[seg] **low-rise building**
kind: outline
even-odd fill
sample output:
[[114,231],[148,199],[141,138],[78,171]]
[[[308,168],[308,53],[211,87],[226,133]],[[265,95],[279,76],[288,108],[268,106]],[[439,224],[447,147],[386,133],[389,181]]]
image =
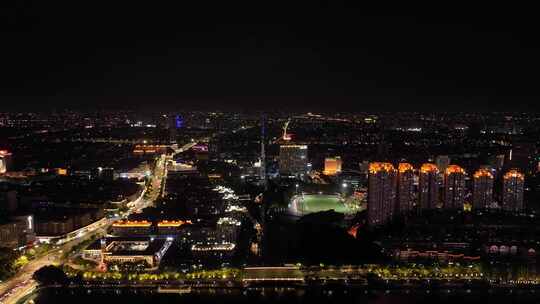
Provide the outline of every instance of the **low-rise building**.
[[191,225],[192,223],[191,221],[187,220],[188,221],[178,220],[163,220],[158,222],[157,221],[156,227],[157,231],[157,235],[162,236],[170,237],[174,237],[174,238],[185,234],[185,229],[184,229],[186,225]]
[[34,242],[35,238],[35,234],[34,229],[35,228],[33,216],[31,215],[23,215],[19,216],[14,216],[7,222],[0,224],[0,247],[15,248],[22,247]]
[[112,226],[112,234],[116,236],[148,236],[152,234],[152,222],[145,220],[137,221],[123,220],[115,222]]
[[83,252],[82,257],[86,259],[107,264],[138,263],[146,263],[149,268],[157,268],[165,254],[171,245],[173,241],[164,239],[144,238],[130,237],[132,238],[114,237],[112,238],[105,238],[98,240],[86,248]]
[[222,242],[220,243],[212,243],[194,244],[191,246],[191,250],[194,260],[200,263],[204,263],[210,260],[217,261],[225,261],[233,256],[236,246],[235,244],[226,242]]

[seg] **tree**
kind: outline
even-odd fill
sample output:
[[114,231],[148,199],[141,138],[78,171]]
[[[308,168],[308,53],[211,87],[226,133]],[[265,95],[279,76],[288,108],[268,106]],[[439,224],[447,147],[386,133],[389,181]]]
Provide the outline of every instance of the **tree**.
[[0,247],[0,265],[3,265],[3,267],[0,267],[0,280],[4,280],[14,274],[14,270],[13,265],[17,257],[16,253],[11,249],[7,248],[4,248]]
[[50,266],[45,266],[37,270],[33,275],[33,279],[37,281],[39,284],[44,285],[62,284],[66,284],[68,280],[67,276],[63,270],[57,266],[49,265]]

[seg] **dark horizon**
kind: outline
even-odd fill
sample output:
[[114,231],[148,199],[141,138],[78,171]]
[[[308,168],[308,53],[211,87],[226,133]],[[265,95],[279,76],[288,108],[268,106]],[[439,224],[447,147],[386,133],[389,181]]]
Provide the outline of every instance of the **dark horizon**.
[[540,104],[533,101],[519,101],[513,100],[506,103],[487,100],[476,100],[444,96],[424,97],[415,101],[403,101],[396,97],[381,96],[359,97],[327,96],[253,96],[231,97],[181,97],[147,96],[67,97],[58,98],[50,97],[2,97],[2,112],[41,112],[71,110],[91,111],[98,110],[125,110],[155,112],[178,111],[208,111],[241,112],[259,111],[266,112],[305,112],[334,113],[390,112],[461,113],[483,113],[498,112],[519,113],[523,112],[532,113],[540,113]]
[[405,16],[365,16],[366,7],[348,7],[319,4],[298,7],[303,14],[296,14],[291,6],[286,10],[249,7],[254,13],[235,18],[235,14],[218,13],[188,6],[158,7],[112,5],[105,7],[76,4],[49,4],[18,1],[4,12],[2,63],[3,69],[0,85],[2,108],[45,109],[52,107],[90,108],[101,107],[226,109],[231,108],[272,110],[277,107],[326,111],[462,111],[466,112],[507,111],[538,111],[540,95],[536,89],[540,76],[536,71],[540,68],[539,44],[535,37],[538,20],[508,13],[503,19],[488,13],[457,14],[451,11],[429,15]]

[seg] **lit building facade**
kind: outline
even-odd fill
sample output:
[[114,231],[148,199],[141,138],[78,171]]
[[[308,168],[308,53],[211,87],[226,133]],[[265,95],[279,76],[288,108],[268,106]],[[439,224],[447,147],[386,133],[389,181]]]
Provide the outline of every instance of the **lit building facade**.
[[483,168],[476,171],[473,176],[473,209],[485,209],[490,207],[492,203],[493,199],[493,189],[494,177],[490,170]]
[[341,157],[337,156],[338,157],[326,158],[325,159],[325,165],[324,172],[322,172],[326,175],[335,175],[341,172],[342,170],[342,162]]
[[85,259],[108,264],[137,263],[146,263],[148,268],[157,269],[163,257],[172,244],[172,240],[145,238],[117,238],[103,238],[96,241],[87,247],[82,253],[82,258]]
[[10,167],[12,154],[9,151],[5,150],[0,150],[0,174],[3,174],[9,171]]
[[279,163],[279,170],[281,174],[288,175],[302,175],[307,172],[308,154],[308,145],[296,145],[288,144],[280,146]]
[[191,252],[196,262],[203,263],[207,263],[214,260],[221,261],[227,260],[233,257],[235,251],[236,245],[232,243],[219,243],[215,244],[195,244],[191,246]]
[[57,236],[64,235],[76,229],[74,225],[73,217],[64,216],[59,218],[42,220],[36,222],[36,234],[40,236]]
[[161,236],[173,237],[173,238],[184,235],[185,229],[184,229],[186,225],[191,225],[192,223],[191,221],[173,220],[161,220],[163,221],[159,221],[156,225],[157,234]]
[[399,213],[408,213],[413,210],[414,204],[414,171],[412,165],[408,163],[400,163],[398,166],[398,171],[397,194],[397,202],[396,207]]
[[420,209],[434,209],[438,207],[439,199],[439,193],[438,176],[439,172],[438,167],[434,164],[430,163],[426,163],[421,166],[419,174],[419,203]]
[[139,221],[135,221],[121,220],[113,223],[112,228],[112,234],[118,236],[147,236],[151,234],[152,230],[152,222],[144,220]]
[[383,225],[390,221],[393,218],[395,209],[396,197],[397,172],[392,164],[379,162],[370,163],[369,169],[368,190],[368,225],[373,226]]
[[465,198],[466,193],[465,180],[466,174],[463,168],[459,166],[455,165],[450,165],[446,170],[444,176],[444,209],[463,209]]
[[524,209],[523,202],[524,180],[524,174],[520,172],[516,169],[512,169],[503,176],[502,209],[506,211],[513,212],[518,212]]
[[218,237],[221,242],[236,244],[240,233],[241,222],[237,219],[230,217],[220,217],[217,222],[216,232]]

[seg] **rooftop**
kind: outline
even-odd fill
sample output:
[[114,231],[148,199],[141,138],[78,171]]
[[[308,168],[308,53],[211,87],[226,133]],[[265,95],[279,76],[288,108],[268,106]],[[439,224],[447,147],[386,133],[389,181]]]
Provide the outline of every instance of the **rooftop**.
[[413,166],[411,164],[407,163],[399,163],[398,167],[398,171],[401,173],[408,171],[412,171],[413,170]]
[[436,173],[439,171],[437,166],[435,164],[429,163],[425,163],[421,166],[420,171],[422,173]]
[[493,174],[487,169],[483,168],[478,170],[473,174],[474,178],[479,178],[484,177],[493,178]]
[[516,169],[512,169],[510,170],[504,174],[504,179],[516,178],[520,179],[524,179],[524,175]]
[[185,221],[179,220],[164,220],[157,223],[158,228],[159,227],[178,227],[191,224],[193,223],[189,220]]
[[113,227],[149,227],[153,224],[152,223],[146,220],[136,221],[137,220],[132,221],[128,220],[120,220],[122,221],[118,221],[113,224]]
[[97,240],[87,247],[86,250],[97,250],[101,249],[101,243],[104,239],[106,246],[106,252],[113,255],[153,255],[161,249],[165,244],[168,241],[164,239],[157,239],[145,237],[109,237]]
[[369,164],[369,172],[372,173],[377,173],[381,171],[385,171],[388,172],[393,171],[395,170],[394,166],[390,163],[380,162],[373,162]]
[[457,165],[449,165],[445,172],[447,175],[456,173],[461,174],[465,174],[465,170],[461,167]]

